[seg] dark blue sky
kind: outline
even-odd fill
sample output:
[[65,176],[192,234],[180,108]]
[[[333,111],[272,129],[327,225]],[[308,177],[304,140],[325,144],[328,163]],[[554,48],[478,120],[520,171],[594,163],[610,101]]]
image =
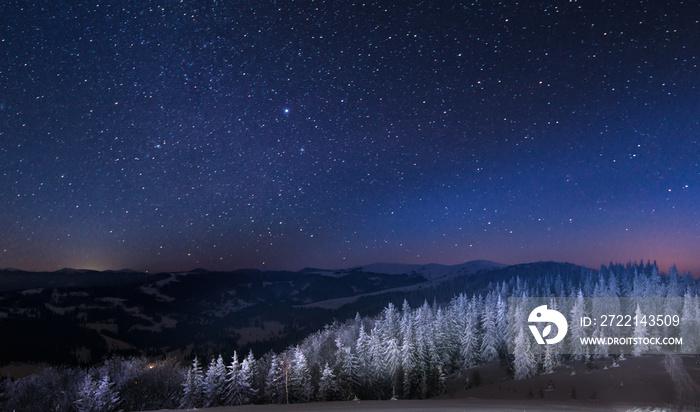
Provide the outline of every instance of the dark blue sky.
[[700,8],[697,2],[521,1],[494,2],[189,1],[48,2],[3,1],[0,7],[0,267],[51,270],[67,266],[103,269],[165,270],[259,268],[345,267],[379,261],[453,264],[476,258],[510,263],[546,260],[568,261],[595,267],[613,261],[656,259],[664,271],[675,261],[681,269],[700,273],[700,100],[699,96]]

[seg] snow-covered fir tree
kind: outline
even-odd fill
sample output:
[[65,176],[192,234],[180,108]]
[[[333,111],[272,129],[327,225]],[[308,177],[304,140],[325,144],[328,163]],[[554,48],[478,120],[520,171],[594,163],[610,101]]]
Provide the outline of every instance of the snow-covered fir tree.
[[682,351],[686,353],[696,353],[700,347],[698,347],[698,327],[700,327],[698,302],[700,301],[697,297],[692,295],[688,287],[684,295],[682,309],[680,317],[680,337],[691,337],[690,339],[686,338],[682,347]]
[[355,354],[352,353],[351,348],[343,345],[340,339],[336,339],[336,355],[335,370],[337,370],[337,384],[339,389],[338,398],[344,400],[349,400],[355,398],[355,391],[357,383],[358,364]]
[[542,363],[542,371],[546,374],[553,373],[558,365],[558,361],[556,352],[555,345],[546,345]]
[[384,353],[384,365],[383,369],[386,371],[388,380],[392,387],[392,391],[395,393],[397,387],[403,384],[400,379],[400,372],[402,368],[401,353],[401,349],[396,338],[391,338],[387,343]]
[[326,363],[321,373],[318,386],[317,400],[322,401],[328,401],[337,400],[339,393],[339,388],[337,379],[331,368],[328,363]]
[[402,380],[401,396],[406,399],[414,392],[419,380],[418,369],[418,363],[416,349],[416,344],[414,336],[414,331],[412,317],[407,314],[403,314],[406,318],[405,323],[402,327],[403,342],[401,348],[401,368],[403,373]]
[[514,353],[513,355],[514,359],[513,363],[514,377],[517,380],[528,378],[533,375],[537,369],[537,365],[536,360],[532,352],[531,345],[528,337],[526,336],[524,327],[521,327],[518,331],[514,343]]
[[273,354],[271,358],[270,365],[265,379],[264,396],[267,403],[279,404],[280,403],[288,403],[288,399],[286,386],[287,370],[287,364],[285,359],[281,359],[278,355]]
[[250,403],[259,391],[253,387],[258,377],[257,362],[252,351],[252,349],[241,363],[241,377],[243,381],[243,386],[244,397],[248,399]]
[[231,364],[226,367],[226,405],[243,405],[250,402],[251,391],[249,377],[245,375],[241,364],[239,363],[237,354],[235,351],[232,359]]
[[99,380],[95,380],[92,375],[88,374],[79,388],[79,397],[77,401],[78,410],[81,412],[111,412],[117,410],[119,403],[119,396],[109,376],[105,375]]
[[497,347],[499,355],[505,354],[506,350],[507,337],[508,325],[508,321],[507,317],[508,311],[507,303],[500,293],[499,293],[497,297],[496,310],[496,327],[497,331],[496,336],[499,338],[498,347]]
[[478,327],[477,314],[475,313],[476,305],[475,298],[472,298],[464,316],[465,322],[460,337],[460,350],[463,368],[469,368],[475,366],[479,362],[480,356],[478,340]]
[[572,354],[573,358],[579,360],[583,358],[586,352],[586,347],[582,344],[581,339],[586,336],[586,334],[580,320],[586,315],[585,306],[585,302],[582,290],[580,288],[577,293],[576,298],[570,313],[570,321],[568,329],[569,351]]
[[642,321],[642,313],[639,304],[636,304],[635,317],[636,321],[633,332],[633,336],[638,343],[632,347],[632,355],[639,356],[645,352],[649,348],[644,344],[643,340],[648,337],[647,329],[646,325],[646,321]]
[[226,367],[223,358],[220,354],[217,358],[212,359],[205,374],[204,383],[204,388],[205,402],[207,407],[212,407],[224,405],[226,397],[225,395],[226,383]]
[[298,345],[293,351],[292,364],[288,379],[288,389],[291,402],[298,402],[305,403],[310,401],[314,398],[313,387],[311,380],[309,366],[305,355]]
[[481,361],[486,362],[492,361],[498,359],[498,349],[500,346],[501,337],[498,336],[498,330],[496,322],[496,318],[497,310],[491,294],[486,300],[484,306],[484,310],[482,316],[482,324],[483,336],[480,349],[480,357]]
[[185,408],[190,409],[205,406],[205,389],[204,374],[200,363],[197,357],[195,357],[191,366],[188,370],[183,385],[183,389],[181,401],[181,408]]

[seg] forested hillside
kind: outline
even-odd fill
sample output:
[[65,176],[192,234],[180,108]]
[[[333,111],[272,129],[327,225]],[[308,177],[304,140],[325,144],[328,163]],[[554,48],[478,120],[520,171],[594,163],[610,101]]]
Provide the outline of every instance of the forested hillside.
[[[472,292],[457,293],[448,303],[426,302],[414,306],[407,299],[399,307],[389,302],[378,316],[357,316],[348,320],[331,324],[280,352],[268,352],[257,357],[251,352],[202,359],[197,357],[184,367],[173,360],[149,361],[144,358],[113,358],[91,369],[51,368],[39,374],[17,381],[4,381],[5,406],[20,410],[39,401],[44,409],[75,410],[102,410],[217,406],[253,403],[285,403],[357,399],[426,398],[444,393],[447,375],[481,364],[498,360],[514,379],[521,379],[549,371],[580,356],[550,352],[537,354],[521,348],[514,356],[506,353],[505,343],[514,334],[523,333],[507,323],[508,298],[512,296],[694,297],[698,295],[698,282],[688,275],[679,275],[673,267],[668,276],[659,274],[658,268],[652,264],[611,265],[598,271],[548,263],[511,267],[499,271]],[[683,308],[683,315],[697,322],[697,307]],[[582,355],[591,358],[609,355],[593,353]]]

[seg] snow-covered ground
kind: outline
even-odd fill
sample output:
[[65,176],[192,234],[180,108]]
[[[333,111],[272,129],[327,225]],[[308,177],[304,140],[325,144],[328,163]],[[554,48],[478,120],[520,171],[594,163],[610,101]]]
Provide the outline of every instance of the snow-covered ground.
[[417,264],[383,263],[375,263],[363,266],[358,266],[347,269],[327,270],[329,269],[305,269],[304,273],[316,274],[333,277],[341,277],[357,271],[369,273],[374,273],[394,275],[411,274],[416,274],[424,277],[429,280],[460,274],[472,274],[482,270],[491,270],[508,266],[500,263],[484,260],[475,260],[456,265],[428,264],[423,265]]
[[674,404],[689,409],[696,410],[700,410],[700,386],[691,378],[683,364],[683,359],[678,355],[666,355],[664,359],[664,367],[671,377],[676,391],[676,396]]
[[349,270],[358,270],[370,273],[395,274],[409,274],[414,273],[423,276],[427,279],[436,279],[457,274],[472,274],[482,270],[487,270],[499,268],[506,266],[502,264],[494,262],[481,260],[471,261],[456,265],[426,264],[427,265],[407,264],[385,263],[377,263],[353,268]]
[[471,389],[464,389],[464,382],[477,368],[448,377],[447,393],[439,398],[424,400],[321,402],[305,404],[279,405],[253,405],[199,409],[208,412],[279,412],[312,411],[438,411],[442,412],[459,411],[625,411],[633,412],[690,411],[699,410],[696,403],[700,389],[700,365],[696,364],[693,356],[644,356],[629,358],[619,362],[619,366],[613,366],[611,358],[596,360],[590,368],[582,362],[577,362],[558,368],[555,372],[517,381],[507,377],[498,361],[479,367],[481,385]]
[[422,412],[420,411],[459,412],[506,411],[620,411],[641,412],[662,411],[667,410],[662,408],[640,407],[629,404],[601,404],[593,402],[565,403],[554,403],[538,400],[522,401],[500,400],[462,399],[432,399],[426,400],[370,401],[362,401],[332,402],[285,405],[251,405],[202,409],[196,409],[200,411],[213,412],[264,412],[331,411],[372,411],[376,412],[393,411]]
[[507,265],[484,260],[467,261],[462,264],[449,266],[437,264],[418,265],[412,264],[378,263],[344,270],[332,271],[313,271],[307,273],[315,273],[327,276],[340,277],[346,275],[352,271],[359,271],[369,273],[378,273],[391,275],[408,274],[416,274],[422,276],[429,281],[408,286],[404,286],[356,295],[318,301],[298,307],[317,308],[333,310],[355,301],[362,297],[373,296],[395,292],[405,292],[427,288],[448,277],[462,275],[471,275],[483,270],[490,270],[504,267]]
[[141,292],[145,294],[155,296],[156,300],[166,302],[171,302],[175,300],[175,298],[164,294],[152,284],[148,284],[140,287]]

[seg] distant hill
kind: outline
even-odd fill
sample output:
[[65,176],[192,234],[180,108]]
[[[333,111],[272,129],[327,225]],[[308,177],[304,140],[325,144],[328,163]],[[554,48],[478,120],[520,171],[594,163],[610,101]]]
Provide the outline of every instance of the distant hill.
[[349,270],[357,270],[372,273],[395,274],[407,274],[411,273],[420,275],[430,280],[448,276],[452,276],[462,274],[471,274],[487,270],[499,269],[507,266],[507,265],[495,262],[484,260],[475,260],[456,265],[426,264],[428,265],[405,264],[379,263],[356,267]]
[[487,291],[490,283],[505,277],[560,270],[572,274],[581,269],[574,265],[550,263],[518,267],[486,261],[473,261],[451,266],[434,264],[416,265],[381,263],[339,270],[305,269],[297,272],[281,271],[241,270],[230,272],[194,271],[150,274],[128,271],[96,271],[67,269],[49,273],[0,270],[0,325],[3,335],[0,345],[0,365],[10,362],[39,362],[73,364],[92,364],[111,354],[188,357],[253,349],[257,354],[272,349],[279,350],[336,320],[342,321],[356,314],[375,315],[390,301],[398,305],[406,298],[413,306],[425,300],[447,301],[458,292],[479,293]]
[[143,281],[153,277],[154,275],[129,270],[111,271],[106,271],[102,272],[98,271],[66,268],[52,272],[30,272],[9,268],[4,269],[0,269],[0,292],[18,291],[39,288],[95,287],[100,286],[120,285]]

